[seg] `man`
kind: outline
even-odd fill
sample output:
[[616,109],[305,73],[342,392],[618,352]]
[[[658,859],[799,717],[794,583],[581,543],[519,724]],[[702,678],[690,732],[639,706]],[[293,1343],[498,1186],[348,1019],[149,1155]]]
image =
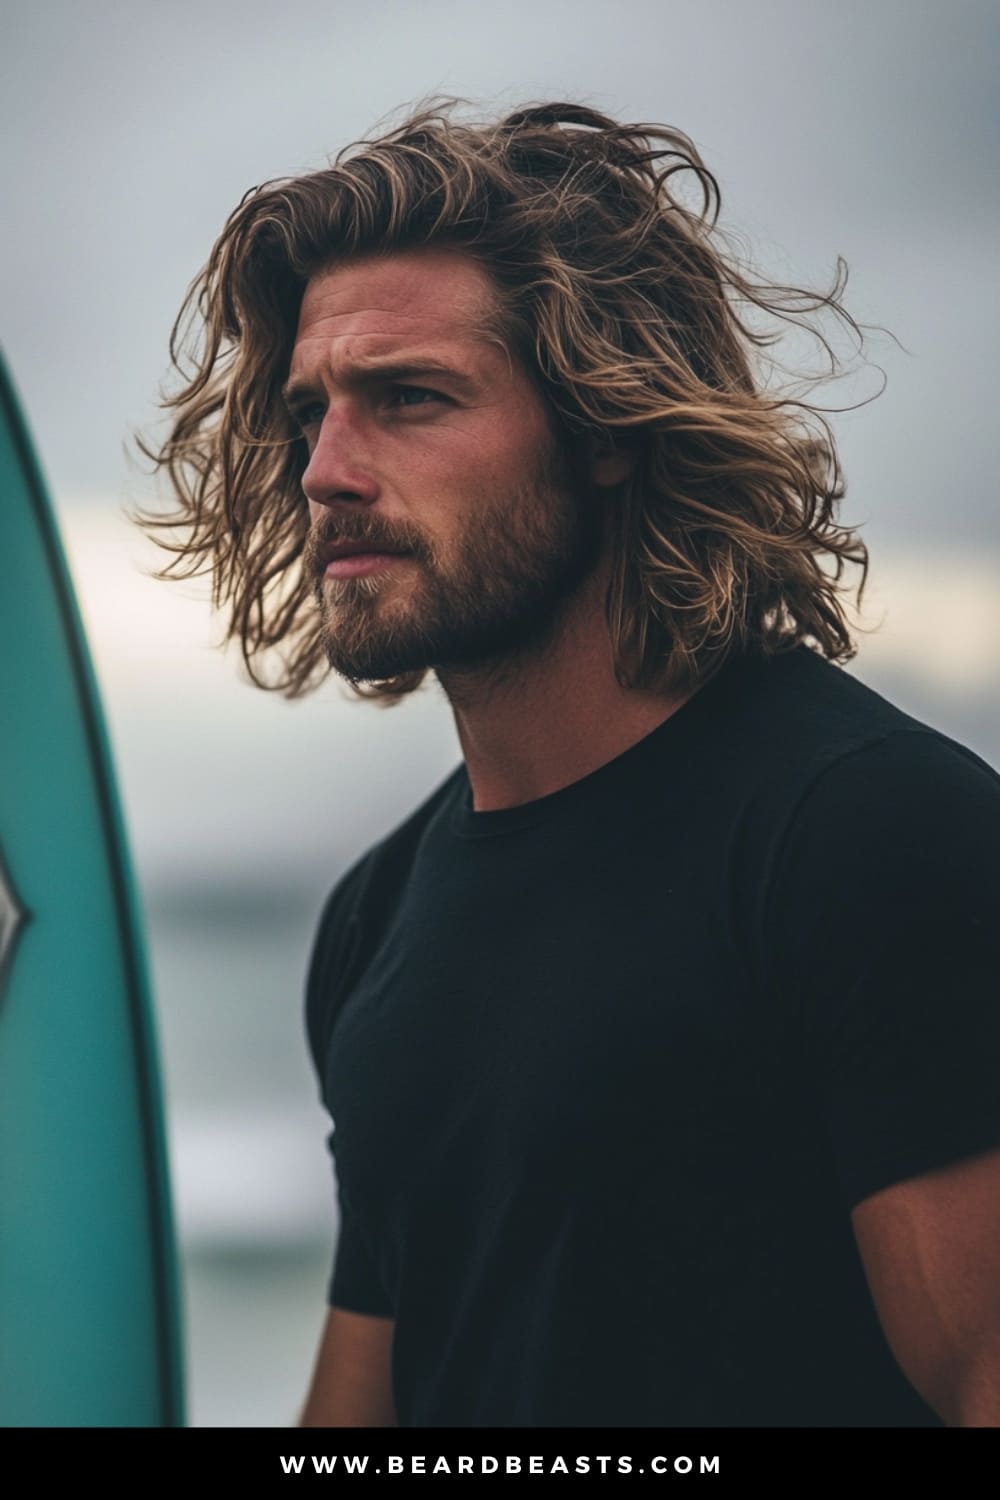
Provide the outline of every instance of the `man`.
[[[254,680],[296,697],[333,669],[365,696],[396,703],[433,670],[454,711],[463,760],[417,809],[334,883],[317,934],[308,978],[307,1030],[332,1130],[341,1226],[304,1425],[993,1426],[1000,1415],[1000,938],[1000,776],[979,757],[839,670],[854,653],[837,584],[846,560],[867,566],[866,548],[832,517],[842,489],[829,431],[806,405],[763,394],[761,336],[737,308],[843,310],[837,300],[752,281],[724,257],[708,225],[715,182],[680,132],[622,125],[582,106],[547,105],[478,126],[431,107],[322,172],[261,187],[235,210],[192,294],[208,335],[162,450],[180,501],[176,568],[210,564]],[[697,173],[706,194],[701,215],[671,191],[677,163]],[[282,648],[285,674],[266,683],[258,659]],[[330,818],[351,789],[329,786]]]

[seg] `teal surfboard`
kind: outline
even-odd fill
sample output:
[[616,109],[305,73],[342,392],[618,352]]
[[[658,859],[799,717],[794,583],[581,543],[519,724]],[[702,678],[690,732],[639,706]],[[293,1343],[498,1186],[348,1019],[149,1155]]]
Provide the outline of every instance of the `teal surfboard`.
[[0,359],[0,1426],[180,1426],[184,1420],[178,1274],[159,1076],[142,929],[99,697],[60,539],[11,378]]

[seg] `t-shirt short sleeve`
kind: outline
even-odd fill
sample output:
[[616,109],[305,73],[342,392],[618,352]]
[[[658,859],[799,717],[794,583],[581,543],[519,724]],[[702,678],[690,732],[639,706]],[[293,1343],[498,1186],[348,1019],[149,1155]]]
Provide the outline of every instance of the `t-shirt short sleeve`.
[[327,1286],[327,1303],[347,1310],[392,1317],[393,1313],[378,1275],[366,1232],[338,1183],[334,1145],[336,1132],[325,1087],[326,1057],[337,1009],[343,997],[345,978],[355,936],[354,907],[370,862],[370,854],[364,855],[340,878],[325,902],[311,952],[307,973],[305,1015],[307,1037],[321,1099],[334,1129],[327,1134],[327,1151],[336,1187],[339,1223],[332,1267]]
[[1000,776],[974,752],[932,729],[897,730],[840,756],[813,777],[798,801],[778,849],[765,907],[763,949],[769,986],[785,1016],[801,1060],[804,1087],[816,1104],[849,1208],[883,1187],[1000,1145]]
[[376,1316],[393,1317],[394,1311],[380,1279],[371,1245],[361,1220],[338,1189],[340,1220],[332,1271],[328,1282],[327,1303],[342,1309]]
[[355,906],[371,862],[370,851],[356,861],[337,881],[325,901],[313,940],[306,975],[304,1017],[307,1042],[321,1096],[324,1100],[324,1073],[327,1047],[338,1004],[342,996],[342,984],[356,934]]

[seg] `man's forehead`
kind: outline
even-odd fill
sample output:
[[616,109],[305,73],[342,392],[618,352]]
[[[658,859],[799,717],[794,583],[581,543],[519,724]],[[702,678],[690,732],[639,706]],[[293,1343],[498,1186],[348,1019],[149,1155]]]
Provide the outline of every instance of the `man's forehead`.
[[373,257],[317,272],[308,282],[303,296],[296,339],[360,337],[371,336],[380,339],[423,337],[457,339],[481,337],[497,310],[496,294],[486,272],[471,259],[455,252],[438,250]]

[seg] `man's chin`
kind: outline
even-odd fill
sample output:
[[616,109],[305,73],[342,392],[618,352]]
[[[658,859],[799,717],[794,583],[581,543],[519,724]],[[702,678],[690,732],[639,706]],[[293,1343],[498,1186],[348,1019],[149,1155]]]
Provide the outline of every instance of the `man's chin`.
[[369,639],[352,651],[340,637],[335,644],[327,644],[325,650],[327,661],[332,670],[346,680],[358,683],[376,683],[417,671],[425,671],[431,666],[424,651],[400,649],[400,642],[378,646]]
[[431,671],[448,674],[491,673],[507,662],[518,661],[545,647],[558,629],[563,611],[547,600],[534,609],[485,616],[470,608],[464,615],[451,618],[428,607],[422,628],[412,601],[381,599],[376,595],[338,607],[327,594],[323,605],[324,647],[331,670],[356,683],[376,683],[416,672]]

